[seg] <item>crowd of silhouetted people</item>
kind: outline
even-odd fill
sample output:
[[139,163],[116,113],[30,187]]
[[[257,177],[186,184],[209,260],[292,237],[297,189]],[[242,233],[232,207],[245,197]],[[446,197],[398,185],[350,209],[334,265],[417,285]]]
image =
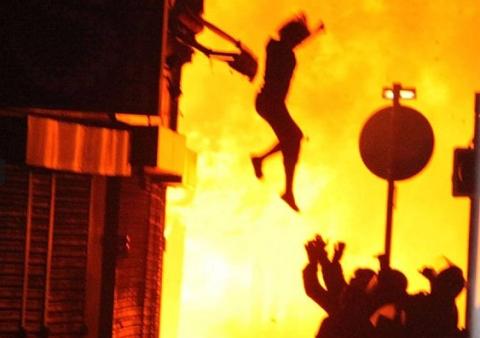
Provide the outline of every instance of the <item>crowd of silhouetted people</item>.
[[[439,272],[427,267],[420,271],[430,284],[430,289],[428,293],[411,294],[407,292],[407,278],[401,271],[391,268],[385,255],[379,256],[379,270],[365,269],[357,269],[348,283],[345,279],[340,261],[345,248],[345,243],[335,243],[333,255],[330,259],[326,248],[327,242],[318,235],[304,245],[309,259],[303,271],[304,287],[307,295],[313,300],[327,313],[327,317],[323,320],[316,336],[318,338],[448,338],[467,337],[466,333],[458,328],[458,311],[454,301],[464,287],[465,281],[461,268],[451,265]],[[320,267],[323,284],[319,279],[318,267]]]

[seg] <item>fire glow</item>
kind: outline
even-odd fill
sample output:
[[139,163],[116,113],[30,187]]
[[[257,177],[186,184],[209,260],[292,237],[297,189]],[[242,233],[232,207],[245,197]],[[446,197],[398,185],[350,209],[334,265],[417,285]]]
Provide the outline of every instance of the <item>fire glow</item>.
[[[260,71],[253,83],[222,64],[197,53],[183,73],[180,131],[186,135],[189,147],[198,153],[198,184],[192,199],[174,197],[169,200],[171,227],[185,227],[184,251],[175,256],[167,251],[167,264],[183,266],[181,290],[171,310],[179,312],[178,337],[313,337],[324,312],[304,295],[301,279],[301,270],[306,261],[303,243],[318,232],[331,241],[345,240],[347,247],[343,261],[347,277],[355,267],[366,266],[377,268],[375,256],[383,251],[387,183],[369,172],[362,162],[358,150],[358,138],[363,125],[373,112],[387,105],[381,94],[382,88],[398,81],[416,88],[418,99],[404,103],[420,111],[431,122],[435,135],[435,149],[430,162],[419,175],[397,184],[393,225],[392,265],[407,274],[410,293],[428,289],[428,284],[416,270],[427,264],[439,269],[447,265],[445,257],[466,270],[468,234],[468,200],[451,196],[451,178],[454,147],[468,145],[473,135],[473,93],[480,89],[478,57],[480,46],[473,41],[480,8],[476,0],[448,1],[381,1],[377,0],[324,2],[311,0],[292,2],[262,0],[258,2],[206,0],[205,17],[234,35],[259,56]],[[254,111],[254,97],[262,82],[265,44],[282,23],[301,10],[306,11],[311,27],[321,19],[326,23],[326,33],[308,41],[297,49],[297,66],[287,103],[292,115],[307,136],[303,143],[295,183],[295,190],[302,213],[293,213],[279,197],[283,188],[283,174],[280,156],[265,163],[265,177],[261,182],[255,178],[249,159],[250,154],[261,151],[273,143],[275,137],[268,126]],[[207,44],[219,46],[216,38],[206,33],[199,38]],[[463,324],[464,296],[458,301]]]

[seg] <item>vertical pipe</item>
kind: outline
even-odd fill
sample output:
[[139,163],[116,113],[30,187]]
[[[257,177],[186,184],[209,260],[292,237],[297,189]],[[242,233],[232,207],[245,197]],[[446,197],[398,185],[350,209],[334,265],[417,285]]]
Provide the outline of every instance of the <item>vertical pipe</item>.
[[477,264],[478,256],[478,241],[479,235],[478,230],[479,206],[479,197],[470,197],[470,216],[469,233],[467,279],[467,296],[466,319],[466,330],[470,333],[470,337],[477,337],[480,332],[480,327],[475,327],[480,324],[475,319],[475,298],[479,296],[477,294],[480,290],[475,290],[475,287],[478,283],[476,279],[478,278]]
[[56,186],[56,174],[52,173],[51,177],[50,188],[50,206],[49,215],[48,234],[47,253],[45,271],[45,282],[44,295],[43,318],[43,330],[48,333],[47,323],[48,325],[48,311],[50,292],[51,282],[50,284],[51,278],[52,257],[53,253],[53,239],[55,219],[55,208]]
[[474,153],[474,172],[475,174],[473,194],[470,198],[470,216],[469,233],[467,279],[467,296],[466,319],[466,328],[472,338],[480,333],[480,325],[474,318],[479,315],[475,313],[475,298],[479,297],[480,290],[474,290],[478,283],[477,279],[479,272],[477,269],[479,258],[479,250],[478,246],[479,236],[480,188],[480,182],[478,182],[480,177],[478,162],[480,158],[479,130],[480,126],[480,93],[475,93],[475,100],[474,129],[473,147]]
[[99,332],[99,338],[111,338],[113,327],[114,303],[115,277],[117,253],[117,234],[119,223],[120,195],[121,191],[121,179],[117,177],[108,177],[106,180],[105,220],[104,225],[104,230],[102,260],[102,274],[101,297]]
[[26,317],[28,297],[29,281],[29,262],[30,258],[31,238],[32,216],[33,192],[33,173],[30,171],[28,175],[28,192],[27,211],[26,220],[25,237],[24,260],[23,282],[22,299],[21,318],[20,323],[20,332],[25,332],[26,328]]

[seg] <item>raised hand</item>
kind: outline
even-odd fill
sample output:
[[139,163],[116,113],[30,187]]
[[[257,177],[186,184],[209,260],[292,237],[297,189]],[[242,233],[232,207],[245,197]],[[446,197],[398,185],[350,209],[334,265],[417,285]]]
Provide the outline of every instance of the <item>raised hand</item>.
[[432,281],[435,279],[436,275],[436,273],[434,269],[429,267],[425,267],[422,269],[418,271],[426,278],[430,281]]
[[319,249],[325,250],[325,248],[328,243],[328,241],[326,241],[320,236],[322,235],[317,234],[314,239]]
[[323,262],[325,259],[329,259],[327,257],[326,247],[327,243],[321,236],[317,234],[312,240],[308,241],[305,245],[306,252],[310,263],[315,263]]
[[338,262],[341,258],[343,255],[345,247],[346,246],[344,242],[337,242],[335,245],[334,249],[334,253],[332,261],[334,262]]
[[305,245],[305,249],[307,253],[308,259],[310,264],[317,264],[319,259],[318,255],[318,251],[317,246],[315,240],[309,240]]
[[326,252],[326,247],[328,243],[328,241],[324,240],[321,236],[317,234],[315,237],[315,241],[318,255],[318,260],[319,262],[322,266],[323,267],[330,263],[328,257],[327,250]]

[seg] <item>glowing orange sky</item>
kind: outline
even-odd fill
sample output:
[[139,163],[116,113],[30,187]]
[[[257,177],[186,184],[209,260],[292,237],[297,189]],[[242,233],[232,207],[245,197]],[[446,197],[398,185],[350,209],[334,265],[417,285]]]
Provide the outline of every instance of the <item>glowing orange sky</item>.
[[[390,103],[381,98],[381,88],[396,82],[416,87],[418,99],[407,104],[423,113],[431,123],[435,134],[435,149],[429,164],[419,175],[397,184],[392,265],[408,274],[411,292],[427,289],[427,284],[417,272],[424,264],[440,268],[445,266],[444,256],[465,269],[467,253],[468,200],[451,196],[451,178],[454,148],[468,145],[473,135],[473,93],[480,90],[478,28],[480,5],[477,0],[444,1],[392,0],[335,1],[299,0],[294,5],[288,0],[229,1],[206,0],[205,17],[238,38],[257,54],[261,65],[259,74],[253,84],[220,62],[212,61],[198,53],[183,72],[180,130],[187,136],[188,146],[198,153],[198,184],[193,200],[189,203],[172,201],[177,226],[185,226],[185,242],[180,309],[179,338],[240,337],[313,337],[323,312],[304,295],[301,282],[301,270],[306,261],[303,244],[314,233],[321,233],[333,241],[342,240],[347,243],[344,264],[347,274],[358,266],[377,267],[374,256],[383,251],[387,184],[368,171],[362,163],[358,149],[358,138],[363,124],[373,112]],[[306,12],[312,25],[323,19],[328,31],[297,50],[297,69],[288,100],[290,112],[309,138],[303,145],[295,183],[301,215],[294,214],[278,197],[283,188],[283,175],[280,157],[270,160],[265,169],[265,180],[257,181],[249,162],[249,154],[262,151],[274,141],[274,136],[266,123],[254,112],[253,99],[262,79],[265,43],[285,20],[301,10]],[[217,38],[205,33],[200,39],[211,46],[223,46]]]

